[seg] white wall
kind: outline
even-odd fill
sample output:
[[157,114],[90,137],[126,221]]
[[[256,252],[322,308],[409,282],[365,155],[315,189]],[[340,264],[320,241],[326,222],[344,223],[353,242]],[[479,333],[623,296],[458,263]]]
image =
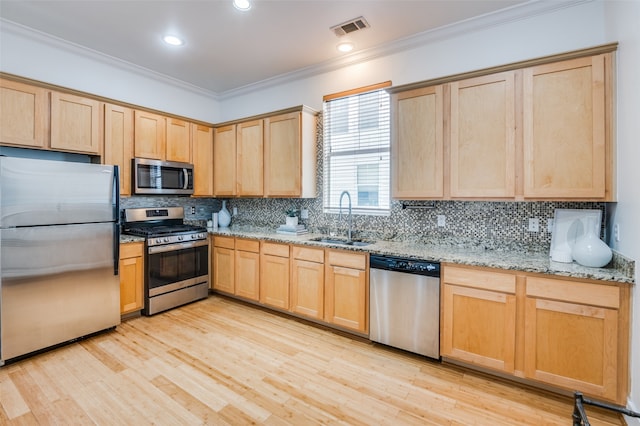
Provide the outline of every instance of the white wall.
[[[617,55],[617,119],[616,124],[618,148],[617,166],[618,172],[618,200],[613,223],[620,225],[621,237],[619,242],[612,241],[612,247],[639,263],[640,257],[640,187],[640,171],[638,164],[640,157],[640,144],[638,140],[640,133],[640,83],[638,79],[640,75],[640,1],[605,1],[605,20],[607,37],[619,41],[619,49]],[[636,284],[634,288],[632,313],[631,366],[632,386],[629,407],[640,412],[640,293]],[[640,425],[640,419],[626,419],[629,425]],[[638,283],[638,273],[636,268],[636,283]]]
[[6,21],[0,21],[0,71],[133,104],[206,122],[219,122],[219,104],[210,92],[158,75],[156,79],[149,75],[150,72],[116,60],[105,60],[104,56],[87,49],[60,42],[53,38],[40,35]]

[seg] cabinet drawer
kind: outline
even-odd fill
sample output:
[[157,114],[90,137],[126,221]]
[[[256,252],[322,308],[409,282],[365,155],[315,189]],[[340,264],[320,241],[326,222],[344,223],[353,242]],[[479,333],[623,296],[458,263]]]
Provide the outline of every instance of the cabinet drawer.
[[282,244],[266,242],[263,242],[262,247],[262,254],[271,255],[280,257],[284,257],[289,258],[289,244]]
[[259,253],[259,246],[260,244],[258,240],[236,239],[235,244],[235,245],[236,250]]
[[230,249],[234,249],[235,247],[234,238],[232,237],[215,236],[214,239],[214,246],[219,247],[227,248]]
[[541,278],[537,277],[527,277],[526,282],[526,295],[530,297],[550,299],[609,308],[618,309],[620,302],[620,291],[619,287],[565,280]]
[[304,260],[317,263],[324,263],[324,249],[316,249],[307,247],[293,246],[292,251],[292,255],[295,259]]
[[346,251],[334,251],[332,250],[328,252],[328,263],[333,266],[339,266],[356,269],[360,269],[362,270],[366,269],[367,262],[367,258],[366,254],[353,253]]
[[128,243],[120,244],[120,248],[119,259],[125,259],[135,257],[142,257],[144,254],[144,242],[136,242],[134,243]]
[[506,293],[515,293],[516,283],[516,276],[512,274],[481,270],[450,266],[443,267],[443,281],[448,284],[454,284],[463,286],[488,290],[498,291]]

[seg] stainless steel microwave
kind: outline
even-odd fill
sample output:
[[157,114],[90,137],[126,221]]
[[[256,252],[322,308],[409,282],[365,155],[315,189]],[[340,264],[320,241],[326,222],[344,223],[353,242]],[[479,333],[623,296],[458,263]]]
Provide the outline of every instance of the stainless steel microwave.
[[133,162],[132,179],[133,193],[144,195],[189,195],[193,194],[193,165],[188,163],[163,161],[143,158],[134,158]]

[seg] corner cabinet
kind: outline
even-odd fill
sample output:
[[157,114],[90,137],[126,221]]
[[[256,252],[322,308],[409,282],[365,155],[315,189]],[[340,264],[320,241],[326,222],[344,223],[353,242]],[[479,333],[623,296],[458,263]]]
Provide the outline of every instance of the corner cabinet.
[[121,314],[126,314],[139,311],[144,307],[143,295],[144,275],[144,242],[136,242],[134,243],[125,243],[120,245],[120,300]]
[[442,307],[441,349],[443,358],[508,374],[531,382],[570,391],[578,390],[589,396],[624,405],[629,391],[629,332],[630,284],[557,277],[548,275],[444,264],[442,279]]

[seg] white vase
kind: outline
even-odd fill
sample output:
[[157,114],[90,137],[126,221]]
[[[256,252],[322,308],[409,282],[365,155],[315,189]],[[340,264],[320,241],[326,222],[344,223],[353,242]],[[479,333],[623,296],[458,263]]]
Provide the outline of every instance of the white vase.
[[286,225],[290,227],[296,227],[298,224],[298,217],[296,216],[292,217],[286,216]]
[[596,225],[594,219],[588,219],[585,234],[576,241],[573,248],[572,256],[575,261],[581,265],[589,267],[602,267],[607,265],[612,259],[612,252],[608,245],[602,241],[596,233]]
[[222,207],[220,211],[218,213],[218,223],[219,227],[225,228],[229,226],[231,222],[231,217],[230,213],[226,207],[226,200],[222,200]]

